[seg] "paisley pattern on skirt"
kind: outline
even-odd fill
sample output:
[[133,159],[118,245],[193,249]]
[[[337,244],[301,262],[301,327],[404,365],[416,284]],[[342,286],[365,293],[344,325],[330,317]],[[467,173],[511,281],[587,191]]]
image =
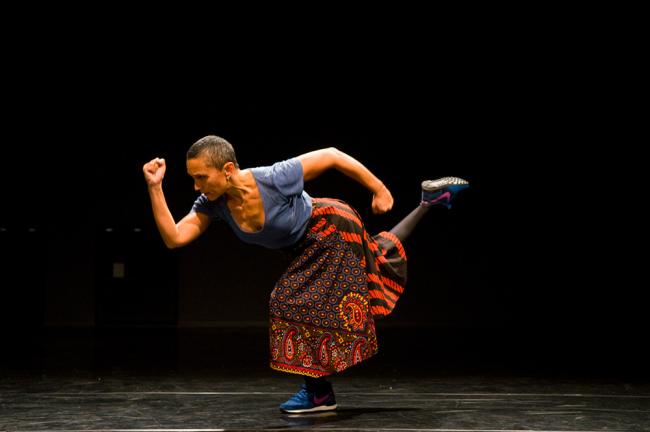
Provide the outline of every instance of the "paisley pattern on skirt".
[[383,232],[375,236],[369,236],[357,212],[344,202],[332,199],[314,198],[312,216],[304,238],[292,251],[293,259],[287,270],[278,281],[270,297],[270,334],[271,368],[286,372],[318,377],[340,372],[374,355],[378,349],[374,320],[386,316],[391,312],[404,289],[406,278],[406,256],[400,240],[390,233]]

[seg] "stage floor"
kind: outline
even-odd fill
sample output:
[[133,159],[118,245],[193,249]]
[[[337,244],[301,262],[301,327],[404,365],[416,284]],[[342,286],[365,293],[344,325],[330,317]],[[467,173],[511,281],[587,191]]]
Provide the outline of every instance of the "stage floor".
[[[300,430],[343,431],[650,431],[650,385],[647,378],[579,368],[580,359],[566,363],[572,367],[561,368],[562,361],[549,368],[530,368],[530,362],[515,362],[511,352],[490,362],[465,349],[436,356],[413,344],[408,352],[403,330],[383,331],[384,347],[394,351],[376,357],[332,379],[339,408],[334,412],[306,415],[289,415],[280,413],[278,406],[299,388],[301,377],[267,370],[264,351],[265,331],[245,330],[192,333],[179,336],[178,332],[123,331],[61,337],[49,337],[22,347],[23,353],[3,363],[0,381],[0,431],[215,430]],[[450,349],[450,344],[440,343],[440,349]]]

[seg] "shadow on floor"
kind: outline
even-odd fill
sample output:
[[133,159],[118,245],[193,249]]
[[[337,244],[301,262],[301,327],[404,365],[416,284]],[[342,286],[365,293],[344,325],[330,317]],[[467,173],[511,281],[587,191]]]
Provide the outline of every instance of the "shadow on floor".
[[304,414],[283,414],[282,419],[290,426],[312,426],[338,422],[355,418],[365,414],[381,414],[412,411],[420,411],[420,408],[402,408],[361,407],[357,408],[341,408],[334,411],[330,411],[318,413]]

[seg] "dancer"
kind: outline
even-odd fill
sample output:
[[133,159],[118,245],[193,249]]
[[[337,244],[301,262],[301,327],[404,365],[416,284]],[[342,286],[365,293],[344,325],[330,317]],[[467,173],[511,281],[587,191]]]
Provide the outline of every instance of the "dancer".
[[176,223],[166,203],[162,185],[166,169],[165,159],[156,158],[144,164],[143,168],[156,224],[164,242],[170,248],[184,246],[199,237],[215,219],[225,221],[243,242],[289,251],[293,260],[275,285],[270,297],[270,367],[276,370],[304,376],[305,382],[297,393],[279,407],[283,412],[298,413],[333,410],[337,406],[332,385],[324,377],[340,372],[373,356],[378,349],[374,320],[390,314],[404,289],[406,280],[406,254],[402,244],[422,217],[433,206],[440,205],[449,208],[455,195],[470,184],[456,176],[422,182],[422,201],[409,215],[391,230],[372,236],[368,234],[358,212],[340,199],[310,197],[304,189],[304,182],[314,179],[329,169],[336,169],[372,192],[372,213],[379,214],[392,210],[393,198],[388,188],[360,162],[335,148],[320,149],[264,167],[240,169],[232,145],[221,137],[210,135],[197,140],[189,149],[186,156],[187,172],[194,180],[194,187],[200,194],[187,215]]

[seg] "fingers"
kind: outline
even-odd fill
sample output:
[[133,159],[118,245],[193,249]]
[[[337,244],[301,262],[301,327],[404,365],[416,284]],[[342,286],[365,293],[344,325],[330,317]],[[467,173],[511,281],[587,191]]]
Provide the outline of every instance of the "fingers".
[[380,204],[376,204],[372,206],[372,210],[374,214],[381,214],[386,213],[392,209],[392,203],[385,205]]
[[143,171],[155,171],[157,168],[165,166],[165,159],[163,158],[155,158],[150,161],[144,164],[143,169]]
[[166,165],[165,164],[165,159],[163,158],[154,158],[149,162],[147,163],[151,166],[157,167]]

